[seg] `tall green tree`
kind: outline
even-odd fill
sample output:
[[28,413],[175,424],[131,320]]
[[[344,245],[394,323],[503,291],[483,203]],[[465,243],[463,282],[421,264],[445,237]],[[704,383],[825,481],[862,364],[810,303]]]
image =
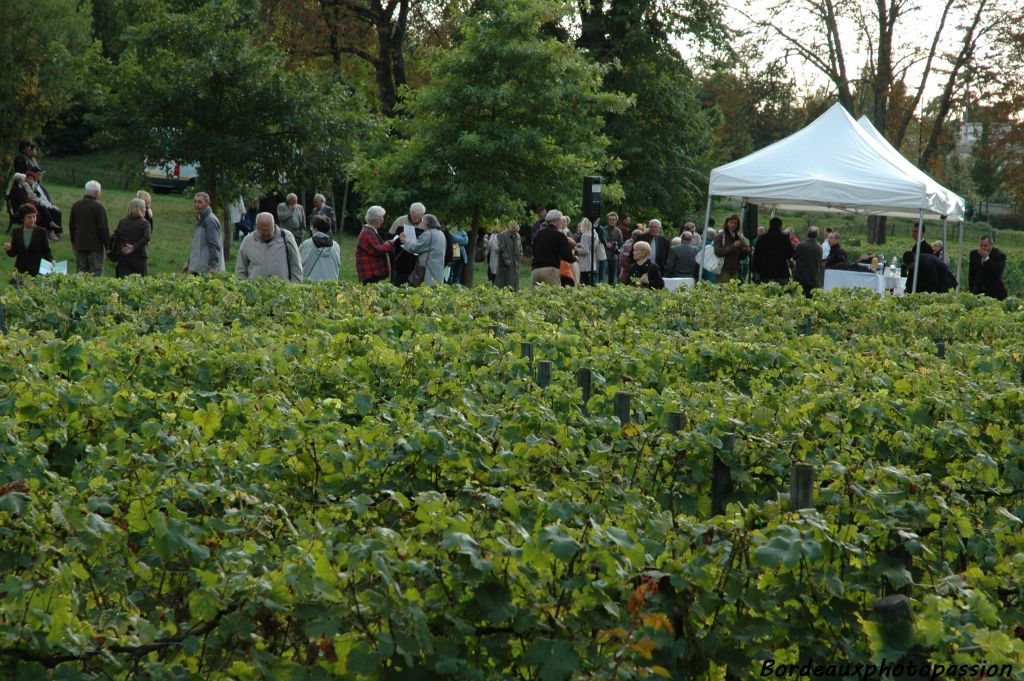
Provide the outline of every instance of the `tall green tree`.
[[756,46],[748,45],[737,51],[734,59],[713,62],[708,70],[701,74],[701,101],[703,106],[719,113],[714,122],[715,164],[729,162],[778,141],[799,129],[805,122],[804,112],[797,98],[795,82],[778,60],[761,65],[753,52]]
[[[602,132],[603,116],[626,106],[622,97],[602,91],[602,70],[571,44],[541,34],[536,27],[564,20],[566,6],[553,0],[480,0],[465,18],[455,44],[449,49],[435,49],[428,58],[429,82],[407,98],[399,129],[404,135],[384,158],[365,163],[359,172],[364,194],[404,204],[418,198],[443,219],[471,226],[469,252],[474,252],[478,230],[487,222],[520,217],[531,202],[553,200],[564,206],[579,205],[582,176],[615,165],[606,150],[608,141]],[[466,284],[472,284],[472,269],[467,267]]]
[[93,97],[99,88],[93,73],[99,61],[99,47],[91,38],[91,19],[89,2],[80,0],[3,0],[0,5],[0,73],[4,74],[4,83],[0,90],[0,160],[5,168],[9,166],[18,139],[38,134],[46,124],[77,103]]
[[989,200],[1001,190],[1003,182],[1003,168],[1007,150],[1002,142],[1001,135],[997,134],[996,128],[1013,125],[1008,121],[992,122],[993,112],[985,112],[989,115],[982,115],[978,125],[980,133],[972,150],[971,169],[970,176],[979,199],[979,207],[987,213]]
[[604,81],[605,90],[626,93],[633,100],[630,108],[607,116],[606,134],[611,138],[610,153],[622,161],[619,169],[605,169],[605,174],[620,184],[625,197],[623,207],[632,212],[680,217],[692,210],[706,190],[713,130],[698,100],[699,84],[671,41],[672,37],[710,44],[724,39],[720,2],[711,0],[580,0],[577,4],[581,29],[577,44],[608,69]]
[[[220,0],[207,3],[172,3],[147,22],[132,28],[113,79],[118,84],[105,108],[104,127],[115,141],[145,153],[148,157],[198,163],[200,167],[199,182],[221,210],[245,191],[262,186],[284,184],[293,187],[340,177],[343,164],[353,155],[353,139],[371,132],[372,117],[362,116],[343,85],[312,69],[288,63],[285,53],[269,40],[260,37],[259,0]],[[229,250],[230,230],[225,229],[225,254]]]

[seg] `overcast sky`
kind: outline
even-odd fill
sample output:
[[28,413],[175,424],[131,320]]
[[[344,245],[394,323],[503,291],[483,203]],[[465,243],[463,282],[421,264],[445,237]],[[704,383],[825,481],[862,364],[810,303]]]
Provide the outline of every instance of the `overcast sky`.
[[[915,4],[919,9],[910,14],[913,20],[905,19],[897,28],[896,45],[903,43],[917,45],[926,50],[938,29],[943,3],[938,0],[921,0]],[[768,18],[772,17],[771,8],[778,4],[778,0],[726,0],[728,6],[727,21],[732,27],[742,27],[750,24],[738,10],[743,10],[756,18]],[[801,91],[808,91],[829,83],[819,71],[795,55],[788,59],[788,67]],[[865,63],[864,53],[857,50],[857,30],[851,22],[842,25],[844,47],[847,57],[847,69],[854,73]],[[808,12],[794,9],[777,18],[783,26],[790,28],[803,25],[814,20]],[[766,44],[764,53],[769,59],[784,54],[784,44],[781,38]],[[933,74],[927,88],[928,95],[937,94],[941,86]],[[910,72],[910,78],[915,88],[919,81],[921,71],[917,69]],[[949,40],[956,39],[956,34],[947,29]],[[681,46],[682,53],[687,54],[685,47]],[[947,26],[956,24],[947,20]],[[905,50],[898,54],[907,54]]]

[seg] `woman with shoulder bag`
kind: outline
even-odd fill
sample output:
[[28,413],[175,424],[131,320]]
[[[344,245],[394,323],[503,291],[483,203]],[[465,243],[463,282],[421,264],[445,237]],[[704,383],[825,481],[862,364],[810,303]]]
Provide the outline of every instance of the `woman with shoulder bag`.
[[[418,256],[416,267],[410,277],[409,283],[413,286],[417,286],[421,283],[428,285],[438,285],[444,283],[444,262],[447,242],[440,228],[440,223],[433,214],[425,214],[422,219],[421,226],[425,229],[415,242],[409,242],[404,233],[400,235],[401,246],[405,251]],[[418,284],[415,280],[420,280]]]
[[721,273],[715,276],[717,283],[724,283],[739,278],[742,260],[753,250],[740,231],[740,221],[738,215],[733,214],[726,218],[723,228],[714,239],[714,254],[724,259]]

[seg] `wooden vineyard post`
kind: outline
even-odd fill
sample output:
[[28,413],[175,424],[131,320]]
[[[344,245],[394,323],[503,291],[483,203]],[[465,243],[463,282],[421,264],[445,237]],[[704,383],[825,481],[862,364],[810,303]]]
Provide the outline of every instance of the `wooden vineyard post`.
[[548,360],[541,360],[537,362],[537,382],[540,388],[545,388],[551,384],[552,376],[552,362]]
[[676,435],[686,427],[686,418],[684,414],[677,412],[669,412],[667,419],[667,431],[669,434]]
[[[724,513],[726,499],[733,493],[733,483],[729,465],[722,461],[719,455],[715,453],[713,461],[711,500],[711,515],[720,515]],[[729,434],[722,437],[723,446],[721,451],[725,452],[730,455],[735,451],[735,435]]]
[[[896,530],[890,532],[889,539],[891,548],[886,549],[882,555],[882,559],[888,562],[890,566],[905,568],[910,574],[913,564],[912,557]],[[908,597],[912,594],[912,584],[907,584],[897,587],[885,577],[885,594],[890,595],[902,595]]]
[[592,395],[593,383],[593,373],[591,368],[587,367],[583,367],[578,370],[577,377],[577,386],[581,388],[582,394],[582,410],[585,415],[589,414],[587,404]]
[[790,487],[790,510],[794,511],[813,507],[814,469],[812,465],[807,463],[794,463],[791,468]]
[[892,594],[876,600],[873,605],[873,618],[877,624],[879,633],[885,647],[890,650],[901,650],[909,652],[899,662],[908,661],[917,657],[911,650],[914,646],[914,639],[913,635],[914,619],[909,600],[906,595],[898,594]]
[[614,406],[615,416],[619,419],[621,427],[627,424],[631,422],[631,393],[620,391],[616,393],[614,400]]
[[533,369],[534,351],[533,344],[530,342],[522,342],[520,345],[521,357],[526,358],[531,374]]

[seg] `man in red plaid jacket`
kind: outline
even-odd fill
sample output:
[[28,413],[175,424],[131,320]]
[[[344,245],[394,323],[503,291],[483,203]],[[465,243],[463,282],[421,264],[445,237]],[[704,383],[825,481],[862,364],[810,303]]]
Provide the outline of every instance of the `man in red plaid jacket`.
[[387,279],[390,271],[388,253],[394,249],[395,240],[382,241],[378,232],[384,221],[385,211],[382,207],[374,205],[368,209],[365,216],[365,224],[358,238],[356,249],[356,268],[359,281],[364,284],[368,284]]

